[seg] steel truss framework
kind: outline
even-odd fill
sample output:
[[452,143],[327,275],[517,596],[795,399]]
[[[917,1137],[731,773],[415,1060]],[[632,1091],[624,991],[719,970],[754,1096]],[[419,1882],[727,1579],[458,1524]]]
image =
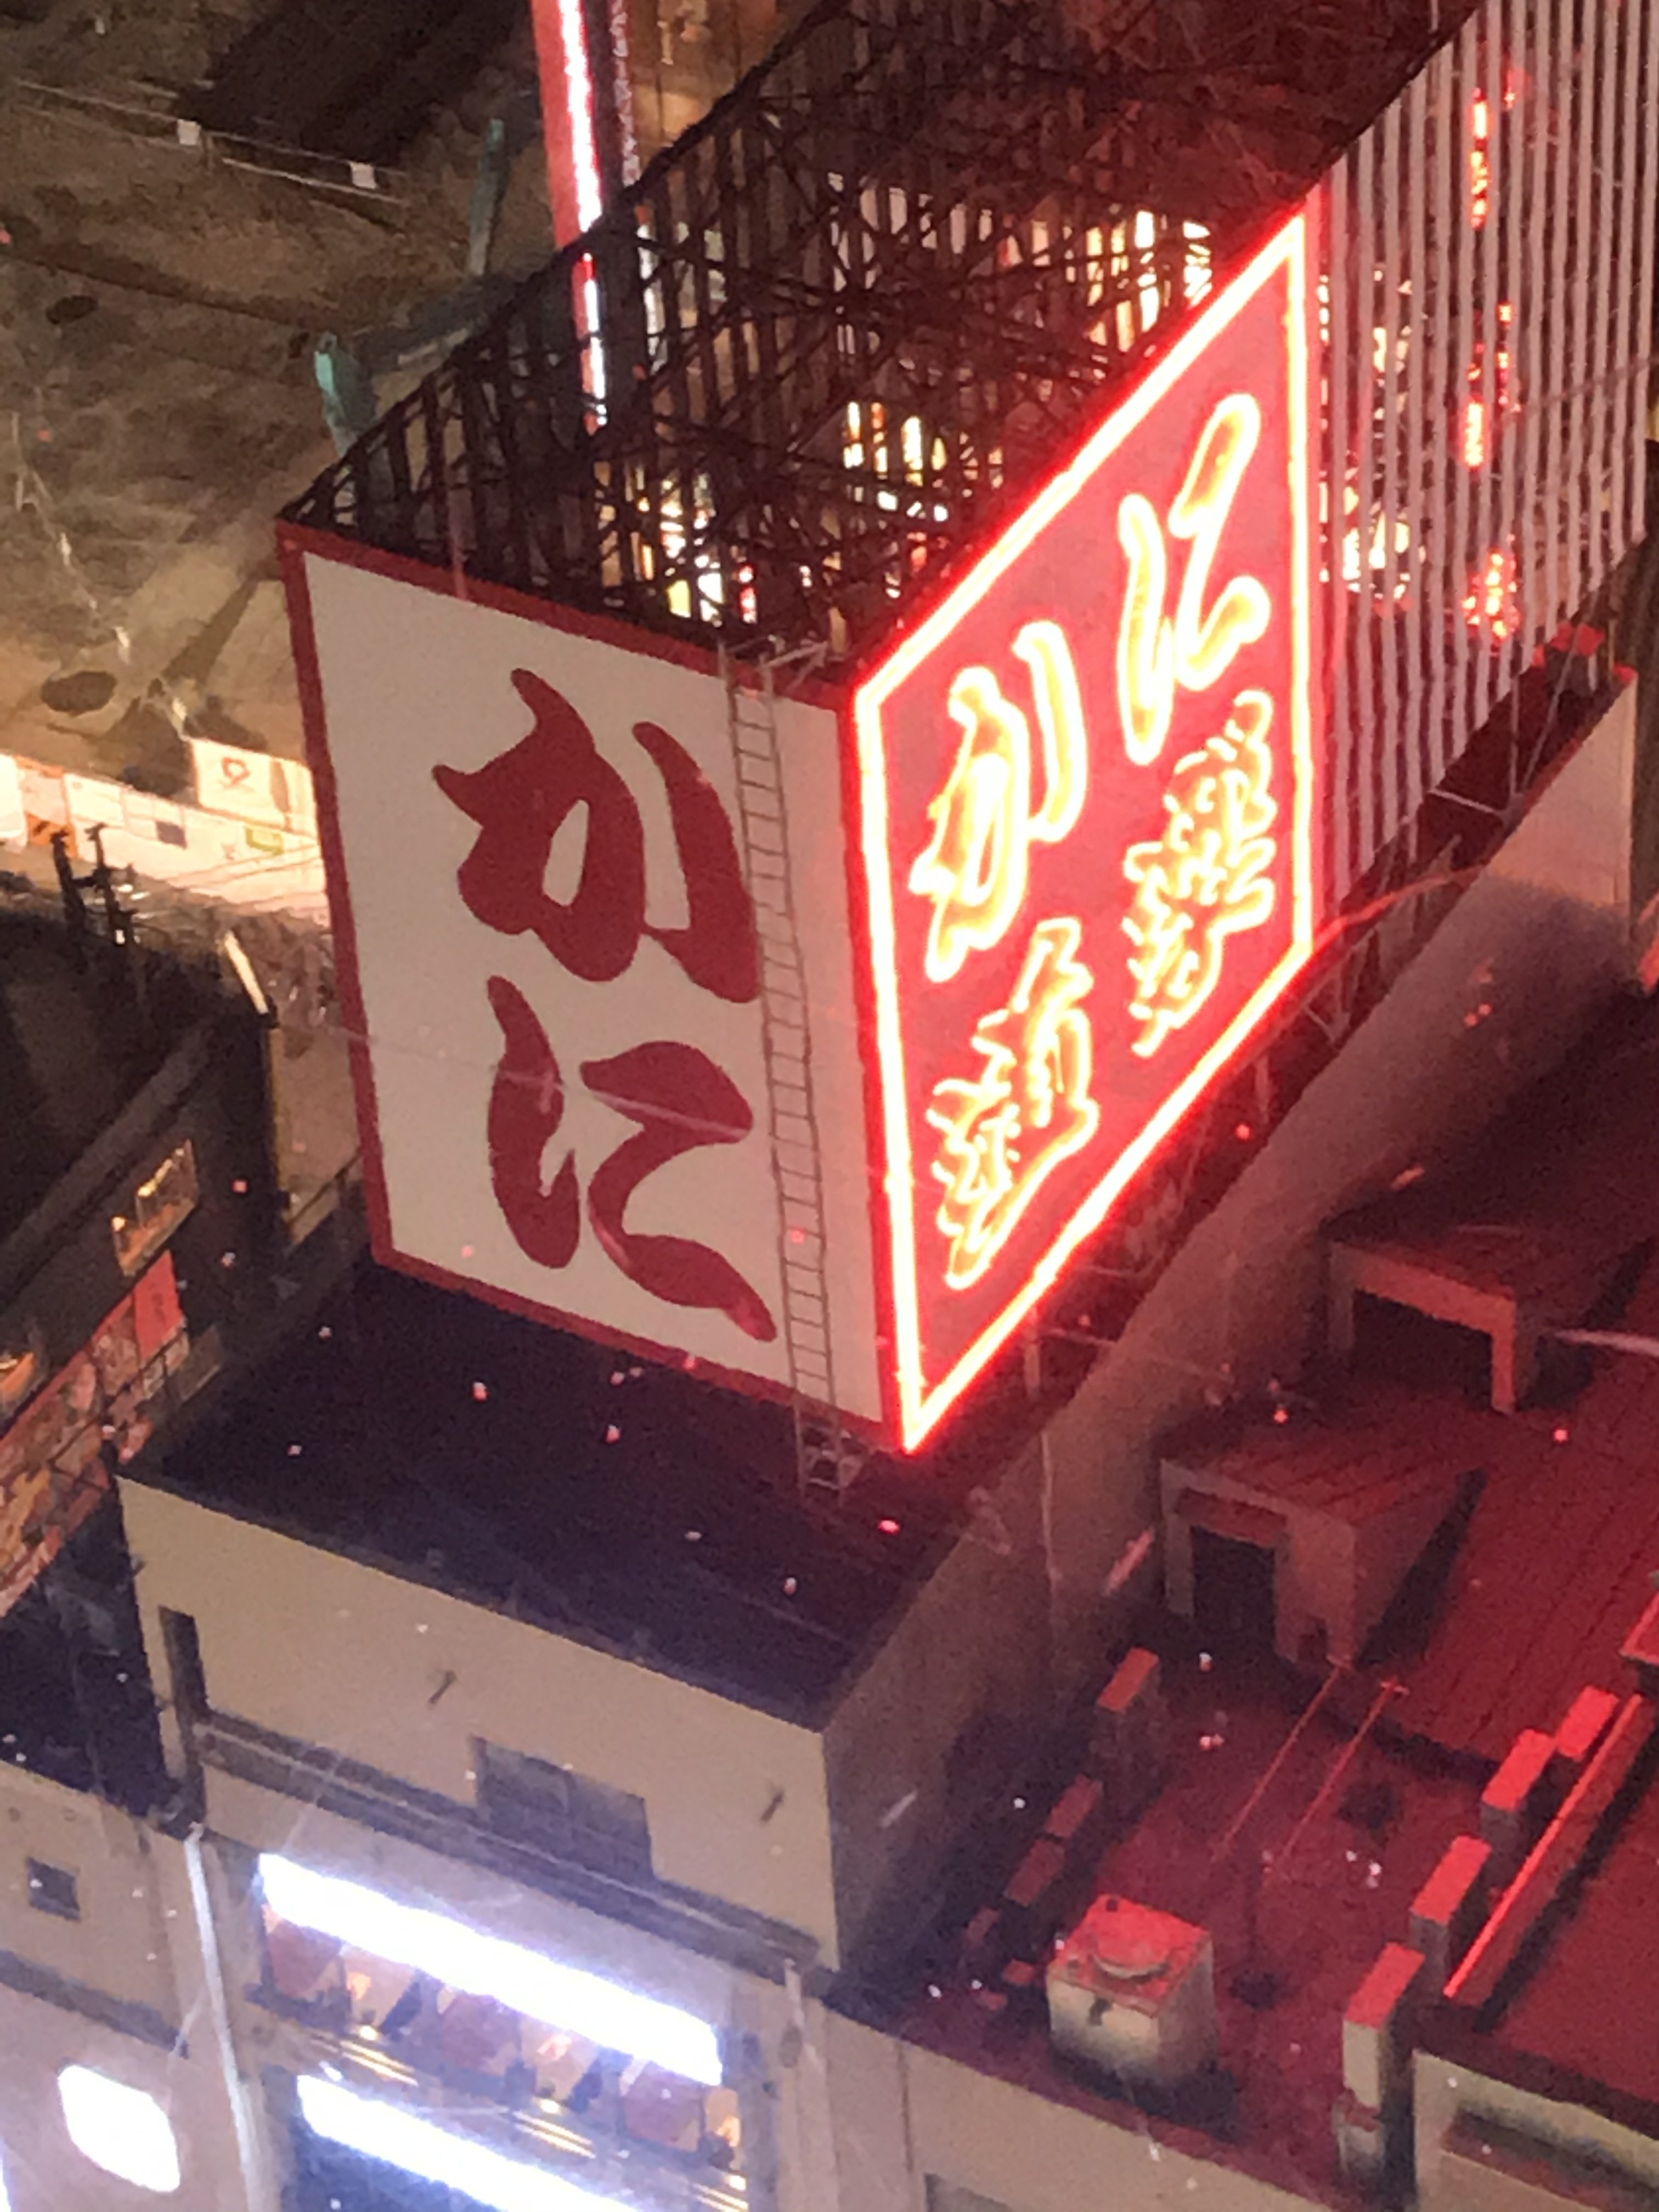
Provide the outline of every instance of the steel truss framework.
[[1126,0],[825,0],[776,53],[290,509],[289,519],[440,566],[650,625],[820,648],[843,666],[889,634],[920,582],[1047,467],[1119,380],[1313,181],[1422,63],[1434,39],[1428,10],[1409,0],[1370,10],[1363,31],[1325,0],[1284,0],[1194,44],[1192,15]]
[[[289,520],[455,572],[760,656],[802,654],[844,679],[1025,491],[1285,210],[1318,191],[1325,374],[1317,461],[1340,507],[1323,518],[1324,680],[1340,769],[1327,795],[1327,935],[1304,987],[1149,1168],[1139,1200],[1103,1231],[1045,1316],[1042,1395],[1119,1329],[1164,1263],[1427,937],[1515,821],[1538,776],[1613,696],[1604,641],[1546,645],[1617,577],[1642,522],[1635,390],[1650,356],[1656,127],[1620,137],[1656,68],[1659,0],[1642,0],[1599,52],[1568,29],[1575,0],[1461,0],[1354,14],[1318,0],[1273,0],[1201,56],[1192,27],[1228,12],[1121,0],[823,0],[791,40],[289,509]],[[1471,113],[1501,99],[1500,56],[1537,55],[1552,130],[1523,160],[1495,127],[1482,149],[1493,221],[1469,222]],[[1499,629],[1470,592],[1471,560],[1514,538],[1520,610]],[[1570,300],[1552,273],[1574,236],[1557,164],[1594,179],[1606,221],[1579,235],[1580,276]],[[1549,183],[1549,269],[1526,221],[1528,189]],[[1463,458],[1474,399],[1494,449],[1483,474]],[[1517,404],[1500,428],[1500,347],[1513,346]],[[1608,424],[1572,423],[1583,395],[1613,398]]]

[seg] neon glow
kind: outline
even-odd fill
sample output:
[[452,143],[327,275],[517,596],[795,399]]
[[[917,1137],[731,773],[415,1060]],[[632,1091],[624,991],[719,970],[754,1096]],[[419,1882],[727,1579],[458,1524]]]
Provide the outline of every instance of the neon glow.
[[1206,307],[969,571],[859,689],[854,708],[891,1272],[892,1386],[904,1448],[916,1449],[982,1370],[1310,956],[1315,923],[1306,218],[1297,216]]
[[1496,642],[1503,642],[1516,631],[1520,620],[1516,565],[1512,553],[1495,547],[1489,551],[1483,567],[1476,571],[1462,605],[1470,628],[1485,630]]
[[581,0],[558,0],[558,23],[564,62],[567,118],[568,125],[578,228],[584,232],[598,221],[603,207],[593,122],[593,91],[588,46]]
[[1463,447],[1463,458],[1466,465],[1473,471],[1483,466],[1487,457],[1486,429],[1486,408],[1481,401],[1473,398],[1466,405]]
[[1169,535],[1193,544],[1172,623],[1164,615],[1169,565],[1163,531],[1152,505],[1140,492],[1127,494],[1119,508],[1119,538],[1129,567],[1118,642],[1118,693],[1126,750],[1135,765],[1147,765],[1161,754],[1173,717],[1176,686],[1200,692],[1213,685],[1243,647],[1264,636],[1273,611],[1266,590],[1255,576],[1234,577],[1206,608],[1210,571],[1237,495],[1261,436],[1261,409],[1248,394],[1233,394],[1217,406],[1203,429],[1185,480],[1169,512]]
[[173,2194],[181,2185],[182,2173],[176,2136],[167,2114],[155,2096],[84,2066],[73,2064],[63,2068],[58,2078],[59,2097],[67,2131],[75,2148],[94,2165],[134,2186],[158,2195]]
[[1092,988],[1095,978],[1076,958],[1082,931],[1075,919],[1040,922],[1033,931],[1022,972],[1008,1005],[979,1020],[972,1042],[987,1063],[977,1080],[947,1079],[936,1085],[927,1118],[943,1134],[933,1173],[947,1188],[937,1219],[950,1244],[945,1280],[955,1289],[979,1280],[1050,1172],[1092,1139],[1100,1115],[1091,1095],[1092,1030],[1080,1004]]
[[674,2006],[645,1996],[586,1971],[566,1966],[501,1938],[486,1936],[446,1915],[404,1904],[351,1880],[319,1873],[277,1854],[261,1854],[258,1871],[266,1902],[282,1918],[369,1951],[468,1994],[487,1996],[549,2027],[562,2028],[706,2086],[718,2086],[723,2077],[718,2036],[711,2025]]
[[[1490,138],[1491,119],[1489,104],[1484,94],[1476,94],[1470,105],[1469,199],[1471,227],[1477,230],[1484,228],[1489,214],[1491,184]],[[1506,98],[1506,106],[1513,103]]]
[[302,2076],[296,2084],[300,2110],[307,2126],[319,2136],[410,2175],[456,2192],[497,2212],[633,2212],[617,2199],[587,2191],[540,2166],[507,2156],[484,2143],[438,2126],[384,2099],[366,2096],[319,2077]]
[[1031,733],[1026,715],[1003,696],[994,673],[982,667],[963,668],[953,678],[947,704],[963,734],[951,775],[930,809],[934,835],[910,872],[910,890],[933,902],[926,966],[931,980],[944,982],[957,974],[970,951],[990,949],[999,943],[1024,902],[1032,842],[1058,843],[1075,827],[1086,794],[1088,754],[1078,682],[1067,639],[1055,623],[1040,621],[1023,627],[1012,648],[1030,672],[1043,747],[1045,788],[1042,808],[1031,811]]
[[1130,847],[1124,870],[1137,889],[1124,927],[1131,938],[1132,1015],[1144,1028],[1130,1049],[1144,1058],[1157,1052],[1172,1030],[1184,1028],[1210,1000],[1221,979],[1224,940],[1234,933],[1261,927],[1271,916],[1278,896],[1270,872],[1278,848],[1271,832],[1279,811],[1271,793],[1272,756],[1266,741],[1273,719],[1273,701],[1263,692],[1245,692],[1237,702],[1224,734],[1179,763],[1164,802],[1168,817],[1159,842]]

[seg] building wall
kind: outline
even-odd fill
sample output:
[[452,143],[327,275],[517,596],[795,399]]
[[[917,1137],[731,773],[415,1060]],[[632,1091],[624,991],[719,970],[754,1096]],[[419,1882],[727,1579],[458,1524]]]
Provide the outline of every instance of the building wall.
[[[175,2212],[276,2212],[264,2186],[263,2142],[234,2100],[217,2033],[217,1972],[204,1946],[191,1870],[191,1846],[97,1801],[10,1766],[0,1768],[0,2201],[13,2212],[136,2212],[138,2206],[165,2202]],[[167,2112],[177,2141],[183,2179],[178,2193],[160,2198],[94,2166],[70,2141],[57,2089],[58,2071],[74,2063],[155,2096]],[[52,1917],[29,1905],[26,1863],[30,1856],[74,1872],[82,1913],[77,1922]]]
[[[1414,2061],[1413,2099],[1419,2198],[1424,2212],[1466,2212],[1468,2201],[1444,2151],[1445,2138],[1461,2112],[1469,2113],[1566,2154],[1569,2159],[1588,2159],[1613,2167],[1646,2191],[1659,2191],[1659,2140],[1620,2125],[1585,2106],[1556,2101],[1475,2073],[1465,2065],[1419,2051]],[[1485,2200],[1497,2212],[1498,2197]]]
[[[247,2204],[231,2122],[210,2035],[187,2056],[149,2045],[43,2001],[0,1988],[0,2164],[12,2212],[137,2212],[141,2206],[165,2204],[170,2212],[241,2212]],[[97,2168],[76,2148],[67,2133],[55,2082],[60,2069],[72,2063],[85,2065],[156,2097],[168,2114],[179,2144],[182,2186],[173,2194],[160,2197]]]
[[[0,1980],[14,1960],[27,1972],[98,1994],[113,2004],[140,2009],[161,2027],[177,2028],[182,2015],[168,1948],[167,1912],[177,1910],[175,1871],[157,1860],[169,1848],[126,1814],[95,1798],[12,1765],[0,1768]],[[66,1918],[41,1909],[28,1887],[31,1860],[69,1873],[76,1882],[80,1917]]]
[[252,1013],[232,1004],[189,1031],[165,1065],[103,1129],[0,1249],[0,1340],[23,1340],[31,1323],[40,1331],[53,1373],[80,1351],[100,1323],[132,1287],[115,1254],[111,1217],[131,1212],[134,1192],[186,1139],[194,1150],[200,1197],[170,1237],[187,1319],[195,1335],[224,1322],[271,1245],[276,1218],[266,1133],[264,1037]]
[[1021,1466],[981,1508],[838,1704],[824,1736],[835,1855],[836,1907],[843,1956],[899,1929],[888,1917],[914,1913],[928,1895],[967,1820],[988,1792],[1048,1735],[1051,1717],[1047,1589],[1037,1491],[1030,1469]]
[[1233,2168],[1203,2160],[1088,2112],[1053,2103],[1011,2081],[997,2079],[825,2011],[814,2017],[821,2035],[834,2123],[837,2212],[981,2212],[976,2198],[996,2212],[1187,2212],[1195,2201],[1208,2212],[1285,2212],[1304,2201]]
[[1320,1230],[1334,1215],[1382,1193],[1399,1173],[1472,1134],[1560,1054],[1628,974],[1630,815],[1635,694],[1627,690],[1547,783],[1513,834],[1377,1007],[1304,1095],[1219,1205],[1196,1229],[1043,1441],[1059,1681],[1079,1688],[1097,1672],[1119,1626],[1106,1589],[1114,1562],[1153,1517],[1156,1439],[1206,1404],[1275,1376],[1293,1376],[1317,1337],[1324,1295]]
[[1659,210],[1659,6],[1636,0],[1563,18],[1549,0],[1479,0],[1461,15],[1460,26],[1370,126],[1347,146],[1314,197],[1325,240],[1329,343],[1323,368],[1320,467],[1342,532],[1322,562],[1330,757],[1325,858],[1332,888],[1345,896],[1502,700],[1540,641],[1577,617],[1644,531],[1644,417],[1651,350],[1656,210]]
[[474,1741],[479,1738],[575,1771],[645,1801],[657,1876],[802,1930],[834,1964],[837,1941],[822,1744],[811,1732],[620,1658],[152,1488],[124,1483],[123,1501],[148,1650],[158,1680],[166,1680],[160,1610],[184,1612],[197,1621],[209,1698],[214,1710],[343,1756],[466,1806],[474,1799]]

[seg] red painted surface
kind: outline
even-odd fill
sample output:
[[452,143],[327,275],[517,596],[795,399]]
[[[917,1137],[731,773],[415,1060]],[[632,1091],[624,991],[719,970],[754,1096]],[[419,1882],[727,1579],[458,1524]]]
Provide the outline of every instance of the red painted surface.
[[857,698],[860,828],[890,1250],[895,1381],[905,1447],[919,1445],[1041,1296],[1309,957],[1315,930],[1304,220],[1297,217],[1224,291],[934,611],[863,684]]

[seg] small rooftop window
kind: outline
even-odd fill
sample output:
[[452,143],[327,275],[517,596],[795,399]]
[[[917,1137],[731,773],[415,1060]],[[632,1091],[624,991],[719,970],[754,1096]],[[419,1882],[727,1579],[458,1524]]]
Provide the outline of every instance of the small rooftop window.
[[74,1922],[81,1918],[76,1875],[69,1869],[31,1858],[27,1861],[28,1902],[33,1909]]

